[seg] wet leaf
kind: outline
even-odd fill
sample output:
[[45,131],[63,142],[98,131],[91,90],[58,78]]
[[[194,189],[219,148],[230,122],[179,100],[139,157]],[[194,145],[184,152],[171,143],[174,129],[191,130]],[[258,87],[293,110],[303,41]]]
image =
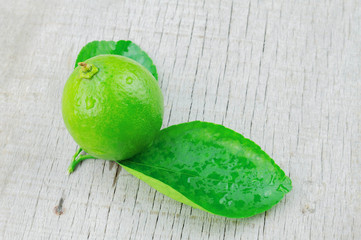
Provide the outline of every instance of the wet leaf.
[[292,188],[291,181],[280,168],[260,147],[250,140],[245,138],[240,134],[223,126],[211,123],[195,121],[172,126],[162,130],[159,136],[148,150],[128,160],[117,162],[128,171],[162,193],[178,201],[214,214],[234,218],[248,217],[266,211],[281,200]]

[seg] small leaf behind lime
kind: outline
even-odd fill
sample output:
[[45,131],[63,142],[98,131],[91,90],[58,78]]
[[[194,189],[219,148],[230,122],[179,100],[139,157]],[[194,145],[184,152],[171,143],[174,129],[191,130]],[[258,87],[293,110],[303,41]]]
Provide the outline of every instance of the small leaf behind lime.
[[98,55],[107,54],[119,55],[127,57],[132,59],[143,65],[146,69],[150,71],[156,80],[158,80],[158,76],[157,72],[156,67],[153,63],[152,59],[148,55],[148,54],[141,49],[138,45],[130,41],[121,40],[116,42],[114,41],[94,41],[87,44],[82,48],[76,60],[75,67],[77,67],[79,62],[83,62],[88,59]]

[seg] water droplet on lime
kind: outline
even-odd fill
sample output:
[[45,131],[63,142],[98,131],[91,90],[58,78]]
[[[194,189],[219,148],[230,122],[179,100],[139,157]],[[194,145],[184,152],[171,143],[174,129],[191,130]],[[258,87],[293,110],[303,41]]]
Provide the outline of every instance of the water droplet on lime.
[[94,107],[95,101],[96,100],[91,97],[87,97],[86,100],[86,109],[88,110]]
[[75,105],[79,107],[80,105],[81,107],[81,98],[77,98],[75,101]]
[[127,77],[126,79],[126,83],[129,84],[130,84],[134,81],[133,80],[131,77]]

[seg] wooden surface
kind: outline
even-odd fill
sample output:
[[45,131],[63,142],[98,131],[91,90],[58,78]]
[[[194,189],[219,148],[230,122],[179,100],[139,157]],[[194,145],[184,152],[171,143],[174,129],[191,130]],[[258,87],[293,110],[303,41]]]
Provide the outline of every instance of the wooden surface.
[[[227,239],[361,239],[361,21],[361,1],[214,1],[118,1],[114,0],[94,1],[1,0],[0,19],[0,239]],[[165,98],[165,110],[163,127],[196,119],[224,124],[252,139],[268,152],[293,180],[294,189],[275,207],[265,213],[246,219],[228,219],[196,210],[165,197],[112,163],[99,160],[86,160],[71,177],[66,175],[67,166],[77,147],[62,123],[60,100],[64,83],[71,72],[78,52],[87,42],[100,39],[112,40],[129,39],[139,44],[153,58],[159,73],[159,82]]]

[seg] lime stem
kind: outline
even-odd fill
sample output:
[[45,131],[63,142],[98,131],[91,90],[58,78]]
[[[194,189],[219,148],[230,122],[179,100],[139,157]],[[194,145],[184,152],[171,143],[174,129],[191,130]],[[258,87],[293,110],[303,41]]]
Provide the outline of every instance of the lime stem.
[[84,62],[79,62],[78,65],[82,67],[81,68],[82,72],[86,73],[91,71],[92,70],[92,66],[91,65]]
[[74,155],[72,159],[72,161],[69,167],[68,168],[68,173],[71,174],[75,169],[78,164],[84,160],[89,159],[97,159],[97,158],[90,155],[80,155],[83,149],[81,148],[80,147]]
[[91,79],[99,70],[94,64],[82,62],[79,62],[78,64],[80,67],[79,78]]

